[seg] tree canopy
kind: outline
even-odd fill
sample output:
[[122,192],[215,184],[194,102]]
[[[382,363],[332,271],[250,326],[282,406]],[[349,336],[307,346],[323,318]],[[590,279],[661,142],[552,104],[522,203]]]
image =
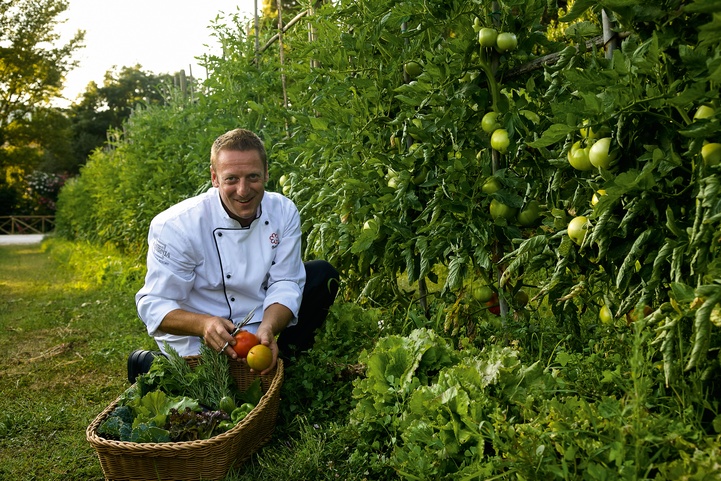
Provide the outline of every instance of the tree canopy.
[[88,84],[85,91],[79,101],[71,105],[67,113],[71,123],[74,165],[69,171],[75,174],[92,151],[101,146],[107,141],[108,130],[120,129],[123,123],[139,105],[155,105],[164,103],[164,90],[174,83],[170,74],[155,74],[142,70],[141,64],[130,67],[114,68],[106,72],[102,87],[93,81]]
[[1,0],[0,5],[0,196],[3,200],[3,211],[11,212],[27,207],[20,207],[26,199],[25,189],[21,188],[25,176],[34,170],[49,165],[65,165],[70,156],[70,149],[67,119],[49,105],[51,101],[60,95],[66,75],[78,63],[72,59],[73,53],[83,46],[84,32],[80,30],[64,45],[56,28],[62,22],[59,17],[69,7],[66,0]]
[[59,44],[60,36],[54,29],[61,21],[57,18],[68,8],[68,2],[61,0],[6,0],[0,3],[0,136],[11,122],[32,113],[37,106],[47,104],[60,93],[66,74],[78,64],[72,58],[73,53],[83,46],[84,32],[79,30],[64,46]]

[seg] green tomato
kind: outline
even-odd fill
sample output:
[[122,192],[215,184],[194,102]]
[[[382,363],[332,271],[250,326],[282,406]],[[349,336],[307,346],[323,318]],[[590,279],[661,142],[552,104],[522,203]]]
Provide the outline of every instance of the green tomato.
[[600,189],[595,193],[594,193],[592,197],[591,203],[594,207],[599,201],[601,196],[602,196],[606,195],[606,191],[604,189]]
[[498,117],[498,112],[490,111],[484,115],[481,121],[481,127],[483,131],[487,133],[493,133],[496,129],[500,128],[500,124],[497,119]]
[[590,162],[594,167],[599,168],[608,169],[611,163],[614,159],[613,155],[609,154],[611,139],[610,137],[605,137],[600,139],[593,144],[588,152],[588,158]]
[[590,147],[581,147],[580,141],[575,142],[567,154],[570,165],[574,168],[581,171],[587,171],[593,168],[588,156],[589,155]]
[[478,41],[481,47],[484,47],[488,48],[496,46],[498,32],[493,28],[484,27],[479,30],[478,35]]
[[490,212],[493,219],[497,219],[502,218],[508,219],[513,218],[516,214],[516,209],[509,206],[501,202],[496,199],[492,199],[490,206]]
[[584,238],[588,228],[588,218],[584,216],[578,216],[569,221],[567,232],[572,241],[578,245],[582,244]]
[[279,184],[282,188],[285,185],[288,180],[288,176],[284,174],[279,178]]
[[494,293],[493,289],[490,286],[485,285],[481,286],[478,286],[473,289],[473,295],[474,299],[480,302],[485,302],[489,301],[492,297]]
[[419,63],[414,61],[409,61],[404,66],[404,70],[407,75],[412,79],[417,78],[423,71],[423,67]]
[[703,146],[701,152],[703,160],[707,165],[712,166],[718,165],[721,161],[721,143],[708,143]]
[[502,153],[506,153],[510,142],[507,130],[503,129],[496,129],[492,134],[490,143],[491,143],[492,148]]
[[526,205],[518,214],[517,219],[518,223],[523,226],[529,226],[533,224],[539,217],[539,205],[537,201],[533,200]]
[[483,193],[488,195],[492,194],[496,192],[501,189],[501,184],[497,177],[491,175],[484,183],[481,189]]
[[695,114],[694,115],[694,120],[701,119],[705,119],[710,117],[714,115],[715,111],[716,110],[712,107],[705,105],[701,105],[697,110]]
[[414,172],[413,173],[412,181],[414,185],[419,185],[425,182],[428,176],[428,170],[426,167],[422,167]]
[[613,321],[613,315],[609,307],[604,304],[601,308],[599,312],[599,317],[600,321],[604,324],[611,324]]
[[223,396],[219,402],[219,409],[230,415],[236,408],[235,402],[232,397],[228,396]]
[[580,133],[583,138],[592,139],[598,138],[597,137],[597,132],[593,131],[590,126],[588,126],[589,122],[586,120],[584,120],[583,125],[584,126],[580,129]]
[[517,38],[515,34],[507,32],[503,32],[498,34],[496,41],[496,46],[501,53],[513,50],[517,47]]

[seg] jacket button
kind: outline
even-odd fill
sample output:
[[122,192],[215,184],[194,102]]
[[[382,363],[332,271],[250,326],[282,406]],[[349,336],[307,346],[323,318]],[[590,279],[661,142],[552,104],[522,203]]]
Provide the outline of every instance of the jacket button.
[[266,220],[265,223],[265,225],[268,225],[269,223],[270,222]]
[[228,274],[227,273],[226,278],[230,279],[231,278],[231,274]]
[[218,235],[218,237],[222,237],[223,233],[222,235],[222,232],[220,232],[216,235]]
[[233,297],[231,297],[230,300],[231,302],[235,302],[235,298]]

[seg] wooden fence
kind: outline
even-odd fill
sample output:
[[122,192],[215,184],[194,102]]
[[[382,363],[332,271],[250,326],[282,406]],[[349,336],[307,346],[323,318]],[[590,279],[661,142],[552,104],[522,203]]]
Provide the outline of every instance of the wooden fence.
[[28,216],[0,216],[0,234],[6,235],[9,234],[42,234],[47,233],[53,230],[55,226],[55,216],[30,215]]

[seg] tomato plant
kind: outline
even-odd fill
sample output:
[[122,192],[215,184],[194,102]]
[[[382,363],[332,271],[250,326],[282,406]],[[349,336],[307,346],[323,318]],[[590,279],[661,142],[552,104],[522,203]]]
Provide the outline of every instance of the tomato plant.
[[[640,451],[657,433],[636,432],[648,404],[666,412],[688,411],[661,404],[667,393],[646,402],[645,393],[696,381],[713,378],[719,341],[721,186],[719,179],[719,10],[713,1],[643,2],[577,2],[558,20],[547,2],[341,0],[324,4],[308,19],[318,33],[313,41],[291,29],[284,37],[285,63],[269,52],[259,59],[246,32],[223,32],[224,56],[207,60],[212,73],[197,99],[177,102],[165,114],[149,108],[134,115],[123,141],[91,158],[80,180],[71,186],[89,212],[66,230],[104,242],[134,242],[131,252],[141,253],[151,213],[200,189],[207,174],[207,152],[212,132],[244,124],[255,128],[268,142],[272,173],[287,176],[279,187],[301,210],[304,256],[329,260],[343,273],[345,298],[362,307],[378,304],[406,314],[399,331],[414,325],[432,326],[461,345],[490,343],[499,324],[529,353],[536,339],[558,334],[559,348],[547,357],[568,388],[574,373],[564,372],[576,356],[587,356],[596,346],[633,343],[638,357],[655,363],[630,366],[598,352],[593,361],[617,364],[585,372],[588,391],[575,399],[549,400],[542,425],[524,425],[523,436],[512,433],[507,419],[485,423],[488,442],[504,456],[518,456],[510,469],[534,467],[528,479],[539,476],[550,457],[537,450],[553,436],[560,461],[566,447],[589,456],[573,467],[598,478],[619,476],[618,467],[636,466],[622,476],[641,477],[660,470],[659,464],[626,452],[623,443],[598,452],[596,442],[573,441],[579,430],[564,428],[558,413],[583,415],[606,426],[611,418],[635,429],[609,432]],[[380,459],[397,446],[425,449],[423,425],[403,440],[397,423],[390,444],[387,425],[379,426],[376,409],[399,413],[398,386],[410,397],[412,376],[375,365],[368,374],[381,380],[379,397],[360,401],[369,452]],[[401,467],[429,468],[448,479],[482,477],[480,465],[425,465],[451,458],[430,454],[396,460]],[[489,284],[501,296],[493,310],[501,316],[488,323],[481,302],[468,287]],[[422,375],[440,372],[422,364],[431,334],[396,341],[412,345]],[[602,5],[616,35],[601,44]],[[449,360],[446,346],[433,346],[433,359]],[[660,377],[632,378],[628,392],[621,388],[626,373]],[[631,312],[639,312],[636,322],[607,322]],[[612,409],[639,414],[631,423]],[[105,193],[106,178],[117,179],[117,188]],[[521,285],[531,308],[522,309]],[[483,469],[499,466],[485,456]],[[602,406],[578,399],[604,399]],[[637,404],[620,407],[621,398]]]

